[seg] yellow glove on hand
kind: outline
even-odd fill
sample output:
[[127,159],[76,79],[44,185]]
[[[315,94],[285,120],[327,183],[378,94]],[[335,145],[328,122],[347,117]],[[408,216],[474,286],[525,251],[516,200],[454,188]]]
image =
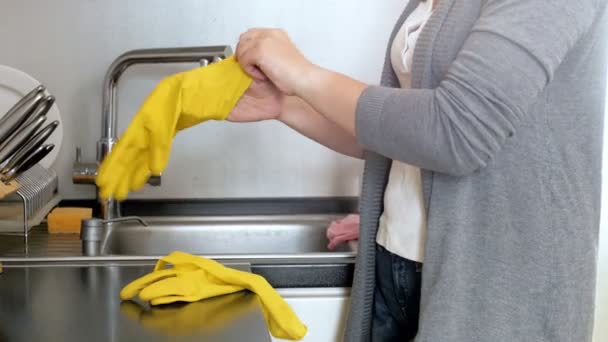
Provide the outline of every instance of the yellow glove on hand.
[[[120,298],[124,300],[130,299],[138,295],[143,301],[149,301],[153,305],[172,303],[180,301],[193,302],[225,294],[248,290],[258,295],[266,323],[272,335],[277,338],[292,340],[300,340],[306,335],[307,329],[290,307],[262,276],[257,275],[228,268],[212,260],[199,257],[181,252],[174,252],[169,255],[160,259],[157,263],[153,272],[134,281],[123,288],[120,293]],[[167,264],[172,264],[173,268],[166,268]]]
[[168,163],[173,138],[177,132],[208,120],[225,120],[238,101],[251,84],[252,80],[242,69],[233,56],[220,62],[171,76],[161,81],[144,102],[127,129],[109,154],[101,164],[96,182],[100,189],[100,195],[103,199],[112,197],[122,201],[127,197],[129,190],[133,191],[141,189],[151,175],[160,175]]

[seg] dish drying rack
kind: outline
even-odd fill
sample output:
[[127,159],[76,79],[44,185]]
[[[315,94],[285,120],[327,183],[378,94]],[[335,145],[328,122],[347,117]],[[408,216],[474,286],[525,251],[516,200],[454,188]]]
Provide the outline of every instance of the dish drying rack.
[[14,193],[0,200],[0,233],[10,233],[19,234],[27,237],[31,228],[41,223],[49,212],[53,208],[58,204],[60,200],[58,192],[58,178],[56,172],[51,169],[47,169],[40,165],[36,164],[24,173],[18,176],[15,180],[20,184],[20,188]]

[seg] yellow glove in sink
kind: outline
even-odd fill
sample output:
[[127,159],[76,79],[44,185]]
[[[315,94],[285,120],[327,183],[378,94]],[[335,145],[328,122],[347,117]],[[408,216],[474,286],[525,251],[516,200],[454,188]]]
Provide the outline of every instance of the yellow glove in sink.
[[167,165],[173,138],[177,132],[208,120],[225,120],[238,101],[253,81],[242,69],[234,58],[230,57],[220,62],[171,76],[161,81],[144,102],[132,121],[111,152],[101,164],[96,182],[100,189],[100,197],[105,198],[125,199],[130,191],[140,190],[151,175],[160,175]]
[[[307,329],[290,307],[262,276],[257,275],[228,268],[215,261],[180,252],[174,252],[169,255],[160,259],[157,263],[153,272],[134,281],[123,288],[120,293],[120,299],[127,300],[133,298],[138,295],[143,300],[155,305],[177,302],[194,302],[204,299],[245,290],[251,291],[258,295],[266,323],[272,335],[277,338],[292,340],[300,340],[306,335]],[[172,268],[166,268],[167,264],[172,264]]]

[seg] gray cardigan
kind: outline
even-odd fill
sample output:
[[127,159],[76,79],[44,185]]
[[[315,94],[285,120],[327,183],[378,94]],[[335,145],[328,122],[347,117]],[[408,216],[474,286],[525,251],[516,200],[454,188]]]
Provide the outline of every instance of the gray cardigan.
[[[414,57],[412,90],[394,89],[399,86],[387,53],[381,87],[370,86],[360,98],[356,115],[357,140],[366,150],[366,164],[361,199],[361,236],[346,341],[368,341],[370,334],[375,267],[375,235],[392,158],[422,167],[428,226],[423,276],[419,333],[416,342],[459,341],[509,342],[518,341],[590,341],[592,335],[600,202],[602,141],[607,55],[606,0],[441,0],[418,40]],[[419,1],[412,0],[399,20],[390,41]]]

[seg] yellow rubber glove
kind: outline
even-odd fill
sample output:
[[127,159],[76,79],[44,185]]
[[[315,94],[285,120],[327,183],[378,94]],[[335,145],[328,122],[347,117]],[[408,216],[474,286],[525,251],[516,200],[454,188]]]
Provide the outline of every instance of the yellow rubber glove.
[[[143,301],[150,301],[152,305],[172,303],[181,301],[192,302],[225,294],[248,290],[258,295],[266,323],[272,335],[277,338],[292,340],[300,340],[306,335],[307,329],[290,307],[262,276],[257,275],[228,268],[215,261],[180,252],[174,252],[169,255],[160,259],[157,263],[153,272],[134,281],[123,288],[120,293],[120,299],[127,300],[133,298],[138,295]],[[166,268],[167,264],[172,264],[172,268]]]
[[173,138],[177,132],[208,120],[225,120],[238,101],[251,84],[252,80],[242,69],[233,56],[220,62],[171,76],[161,81],[144,102],[127,129],[109,154],[101,164],[96,182],[100,189],[100,197],[105,198],[125,199],[130,191],[135,191],[143,187],[150,175],[160,175],[168,163]]
[[220,331],[233,322],[238,320],[243,316],[250,313],[259,307],[256,295],[248,292],[239,292],[181,305],[169,305],[152,307],[148,309],[133,301],[123,301],[120,306],[121,313],[148,329],[155,331],[167,336],[189,336],[193,334],[201,334],[210,335]]

